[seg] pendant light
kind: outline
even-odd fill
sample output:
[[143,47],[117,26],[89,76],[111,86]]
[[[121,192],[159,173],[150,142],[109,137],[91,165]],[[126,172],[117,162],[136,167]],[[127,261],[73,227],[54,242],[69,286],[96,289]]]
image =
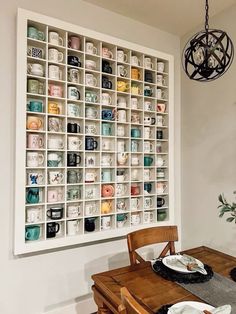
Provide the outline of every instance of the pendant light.
[[233,44],[227,33],[221,30],[215,29],[209,29],[209,25],[208,23],[209,17],[208,13],[209,7],[208,0],[206,0],[205,11],[206,9],[205,20],[205,29],[194,35],[187,43],[184,49],[182,57],[182,62],[184,70],[190,79],[198,81],[206,82],[214,80],[218,78],[224,74],[228,69],[233,61],[234,53],[234,49]]

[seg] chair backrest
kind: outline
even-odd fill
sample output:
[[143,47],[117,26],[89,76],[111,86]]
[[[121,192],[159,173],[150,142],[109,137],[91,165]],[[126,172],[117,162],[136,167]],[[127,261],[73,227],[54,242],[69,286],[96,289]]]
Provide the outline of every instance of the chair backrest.
[[138,230],[128,234],[127,237],[128,246],[130,261],[131,265],[137,264],[137,261],[144,262],[144,260],[136,251],[136,249],[149,245],[158,243],[162,243],[167,242],[166,246],[164,248],[159,256],[160,257],[164,257],[169,250],[171,254],[175,254],[175,249],[174,242],[178,240],[178,235],[177,226],[164,226],[162,227],[155,227]]
[[123,309],[120,313],[125,314],[149,314],[134,298],[129,292],[127,288],[126,287],[122,287],[120,291],[121,293],[122,305],[124,306]]

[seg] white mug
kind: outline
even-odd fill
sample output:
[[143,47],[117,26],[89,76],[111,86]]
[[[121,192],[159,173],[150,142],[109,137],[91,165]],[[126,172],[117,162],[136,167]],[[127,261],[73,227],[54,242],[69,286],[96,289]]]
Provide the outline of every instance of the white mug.
[[158,194],[162,194],[166,191],[167,187],[167,185],[161,182],[158,182],[156,186],[156,193]]
[[78,87],[72,86],[68,86],[68,89],[67,98],[73,100],[79,100],[80,98],[80,94],[78,89],[76,88]]
[[152,211],[147,211],[146,213],[146,210],[143,214],[143,223],[152,223],[154,218],[154,215]]
[[131,100],[131,109],[138,109],[138,99],[136,97],[132,97]]
[[59,63],[61,63],[62,62],[64,57],[63,53],[54,48],[49,48],[48,51],[48,60],[52,62]]
[[48,120],[48,131],[55,132],[61,132],[63,131],[62,120],[58,118],[54,117],[49,117]]
[[55,161],[57,165],[57,166],[61,166],[62,158],[62,156],[60,154],[56,153],[50,153],[52,152],[48,153],[48,157],[47,158],[48,162],[48,166],[51,166],[49,165],[51,160],[53,162]]
[[117,76],[123,77],[127,77],[128,72],[127,71],[123,65],[117,65]]
[[126,118],[127,120],[126,114],[126,110],[117,110],[117,120],[120,122],[126,122],[127,121]]
[[58,189],[48,189],[47,194],[47,201],[50,203],[58,202],[62,201],[63,197],[63,195],[62,190]]
[[159,99],[165,99],[165,94],[163,90],[161,89],[157,89],[156,92],[156,98]]
[[153,69],[153,65],[152,61],[150,57],[145,57],[144,60],[144,67],[147,69]]
[[122,153],[117,153],[117,159],[118,165],[124,165],[128,159],[128,154],[124,152],[120,152]]
[[98,118],[98,110],[93,107],[85,107],[85,117],[87,118],[94,119]]
[[62,46],[63,45],[63,41],[62,37],[60,37],[58,33],[54,31],[50,31],[49,34],[48,39],[49,43],[50,43],[54,45],[58,45]]
[[62,149],[64,147],[64,143],[62,138],[58,137],[56,138],[48,138],[48,148],[51,149]]
[[104,216],[102,217],[101,218],[101,228],[102,230],[106,230],[111,229],[111,216]]
[[141,220],[141,219],[139,214],[132,214],[131,217],[131,223],[132,225],[136,225],[140,224]]
[[82,142],[78,137],[74,136],[68,136],[68,143],[67,143],[69,151],[70,150],[79,150],[81,148]]
[[126,98],[122,96],[118,96],[117,99],[117,105],[118,107],[125,108],[127,106],[126,99]]
[[149,209],[153,207],[153,199],[149,197],[144,197],[144,202],[143,200],[144,205],[144,209]]
[[119,182],[116,186],[116,196],[124,196],[127,192],[127,186],[124,184],[119,184]]
[[135,198],[131,198],[130,203],[131,211],[134,211],[139,209],[140,202],[139,198],[133,197]]
[[165,85],[165,80],[163,76],[164,75],[158,74],[156,76],[156,84],[161,86],[164,85]]
[[42,153],[34,152],[27,152],[26,163],[28,168],[29,167],[38,167],[43,165],[44,161],[44,155]]
[[110,139],[103,138],[102,144],[102,148],[104,151],[108,151],[111,150],[111,143]]
[[156,156],[156,165],[157,167],[161,167],[165,165],[165,161],[162,157],[158,156],[157,158]]
[[110,155],[108,154],[103,154],[101,158],[101,166],[108,166],[108,167],[112,165],[112,159]]
[[80,207],[79,205],[68,205],[67,210],[67,217],[70,218],[79,218],[77,217],[81,214]]
[[44,182],[44,174],[43,176],[42,172],[28,172],[27,175],[27,184],[30,185],[42,185]]
[[131,56],[131,64],[135,66],[140,66],[140,62],[137,56]]
[[92,42],[86,42],[86,53],[91,54],[97,54],[97,49]]
[[90,170],[86,172],[85,175],[85,182],[87,183],[91,183],[96,181],[97,175],[95,172],[96,171]]
[[131,165],[134,166],[138,166],[139,164],[139,157],[134,155],[132,155],[131,160]]
[[107,93],[102,93],[102,98],[101,99],[102,105],[111,105],[112,101],[112,100],[111,96]]
[[157,71],[160,72],[164,72],[165,65],[164,62],[157,62]]
[[92,167],[96,166],[96,155],[94,154],[86,154],[85,159],[85,167]]
[[164,124],[164,117],[160,115],[157,115],[156,118],[156,125],[159,126],[163,126]]
[[122,152],[126,151],[126,147],[125,142],[124,140],[117,140],[117,150],[118,152]]
[[68,116],[73,117],[78,117],[80,113],[80,109],[79,106],[73,103],[67,103],[67,112]]
[[86,202],[85,205],[85,215],[87,216],[96,215],[98,211],[98,207],[96,203],[97,202]]
[[33,149],[43,148],[44,144],[44,139],[42,135],[41,134],[37,134],[31,133],[32,134],[28,134],[27,139],[27,147]]
[[80,79],[80,75],[79,70],[74,68],[70,68],[69,70],[68,68],[68,81],[73,83],[78,84]]
[[143,172],[143,177],[144,181],[150,181],[150,177],[151,173],[150,174],[150,169],[144,169]]
[[73,236],[78,234],[79,232],[79,220],[71,220],[67,221],[67,233],[69,236]]
[[117,62],[126,62],[128,61],[128,57],[127,54],[125,54],[123,50],[119,49],[117,51]]
[[147,111],[151,111],[152,109],[152,105],[151,101],[144,101],[144,110]]
[[148,153],[153,152],[154,146],[150,141],[144,141],[143,147],[143,151],[146,153]]
[[96,87],[97,85],[97,80],[94,75],[90,73],[86,73],[85,76],[85,83],[87,86]]
[[43,76],[44,74],[44,72],[43,65],[36,63],[32,63],[34,64],[29,63],[28,65],[27,63],[27,73],[30,74],[38,76]]
[[123,137],[125,136],[125,127],[122,125],[117,125],[116,133],[118,135],[116,136]]
[[35,223],[41,221],[42,221],[42,208],[40,207],[35,207],[31,208],[27,208],[26,213],[26,222],[29,223]]
[[51,185],[58,184],[62,184],[64,179],[64,174],[62,172],[58,171],[49,171],[48,174],[48,180],[49,184],[53,184]]
[[92,135],[96,135],[97,133],[97,127],[93,124],[86,124],[85,127],[85,134]]
[[144,137],[145,139],[149,139],[151,136],[151,128],[149,127],[144,127]]
[[139,180],[139,172],[141,172],[137,169],[131,169],[131,179],[132,181],[136,181]]

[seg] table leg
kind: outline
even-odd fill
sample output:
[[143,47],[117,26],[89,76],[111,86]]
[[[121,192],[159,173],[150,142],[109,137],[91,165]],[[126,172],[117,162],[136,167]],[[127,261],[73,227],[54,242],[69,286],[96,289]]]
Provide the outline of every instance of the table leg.
[[103,301],[101,297],[100,299],[99,293],[94,289],[93,288],[94,292],[94,300],[97,305],[98,309],[97,314],[112,314],[112,312],[106,305]]

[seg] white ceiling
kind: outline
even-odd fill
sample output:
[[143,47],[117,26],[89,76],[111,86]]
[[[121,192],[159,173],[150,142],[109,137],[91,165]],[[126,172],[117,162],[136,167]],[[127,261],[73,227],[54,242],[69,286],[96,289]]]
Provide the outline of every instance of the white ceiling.
[[[85,1],[112,11],[125,16],[168,32],[180,36],[182,36],[200,24],[204,25],[205,5],[205,0],[83,0]],[[209,0],[210,12],[209,10],[210,16],[217,14],[236,3],[236,0]]]

